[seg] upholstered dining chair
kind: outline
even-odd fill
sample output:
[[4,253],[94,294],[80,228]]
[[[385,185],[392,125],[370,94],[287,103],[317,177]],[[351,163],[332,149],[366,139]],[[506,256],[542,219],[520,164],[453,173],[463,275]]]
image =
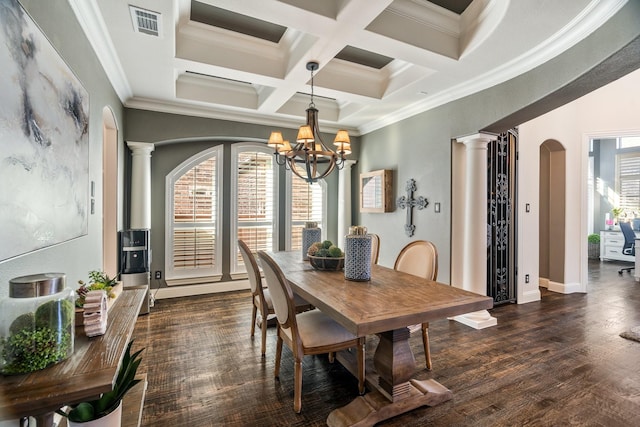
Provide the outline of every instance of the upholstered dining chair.
[[300,414],[302,403],[301,397],[302,387],[302,356],[327,353],[331,354],[338,351],[357,347],[358,385],[359,393],[364,394],[365,364],[365,337],[357,337],[327,315],[316,309],[296,314],[292,291],[287,280],[276,262],[266,252],[258,251],[266,282],[270,291],[278,323],[275,368],[275,378],[279,380],[279,375],[283,342],[291,349],[294,359],[294,411]]
[[[432,280],[437,280],[438,266],[438,257],[437,250],[434,244],[428,241],[422,240],[417,240],[409,243],[402,249],[396,259],[394,266],[395,270]],[[431,370],[432,366],[429,343],[428,322],[421,325],[414,325],[409,327],[410,331],[414,333],[419,327],[422,331],[422,335],[427,369]]]
[[378,235],[376,234],[370,234],[371,238],[371,264],[373,265],[378,263],[380,244],[380,239]]
[[[246,243],[242,240],[238,240],[238,246],[246,267],[251,289],[252,297],[252,311],[251,338],[254,338],[258,309],[261,317],[260,327],[261,329],[261,354],[264,358],[266,351],[266,344],[267,322],[269,316],[274,316],[275,314],[270,293],[268,289],[263,289],[263,285],[259,268],[255,257]],[[294,302],[297,312],[306,311],[314,307],[302,298],[296,295]]]

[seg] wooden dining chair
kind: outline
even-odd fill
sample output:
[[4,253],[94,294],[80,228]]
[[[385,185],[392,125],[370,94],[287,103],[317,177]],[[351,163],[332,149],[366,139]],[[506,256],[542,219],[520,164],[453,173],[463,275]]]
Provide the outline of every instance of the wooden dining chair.
[[[264,358],[266,351],[266,344],[267,322],[269,316],[274,316],[275,314],[270,293],[268,289],[264,289],[259,268],[255,257],[246,243],[242,240],[238,240],[238,246],[247,270],[252,296],[252,311],[251,338],[254,338],[258,309],[261,317],[260,327],[261,329],[261,354]],[[295,300],[296,311],[301,312],[312,309],[314,307],[302,298],[296,295]]]
[[352,348],[357,348],[358,389],[360,394],[364,394],[365,364],[365,337],[357,337],[331,318],[317,309],[296,314],[292,291],[285,276],[275,261],[263,251],[259,251],[266,282],[271,294],[278,323],[275,368],[275,378],[279,380],[279,375],[283,342],[292,350],[294,359],[294,412],[301,413],[302,371],[302,356],[336,352]]
[[[395,270],[432,280],[437,280],[438,266],[438,257],[437,250],[434,244],[428,241],[422,240],[417,240],[409,243],[402,249],[396,259],[394,266]],[[432,366],[429,343],[428,323],[422,323],[422,325],[414,325],[409,327],[410,331],[414,332],[421,327],[427,369],[431,370]]]
[[370,234],[371,238],[371,264],[373,265],[378,263],[380,244],[380,239],[378,235],[376,234]]

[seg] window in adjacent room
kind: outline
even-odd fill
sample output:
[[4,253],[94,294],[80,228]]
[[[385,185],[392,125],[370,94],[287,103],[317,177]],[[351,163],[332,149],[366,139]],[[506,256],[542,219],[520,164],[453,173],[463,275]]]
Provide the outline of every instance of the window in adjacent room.
[[640,152],[630,152],[616,155],[616,191],[619,197],[618,206],[622,208],[627,215],[634,213],[636,217],[640,212]]
[[197,154],[184,162],[171,172],[166,179],[167,199],[167,210],[171,219],[167,224],[165,255],[166,274],[168,283],[178,284],[220,280],[222,272],[221,259],[221,229],[220,224],[221,212],[222,162],[223,145],[220,145]]

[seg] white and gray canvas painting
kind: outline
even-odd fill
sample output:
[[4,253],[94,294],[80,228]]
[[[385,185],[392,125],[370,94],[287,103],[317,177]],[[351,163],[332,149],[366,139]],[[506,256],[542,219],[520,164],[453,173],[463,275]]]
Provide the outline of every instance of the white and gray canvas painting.
[[88,95],[79,81],[31,18],[16,0],[0,0],[0,261],[75,238],[87,234],[88,212],[88,179],[89,144],[88,131],[89,109]]

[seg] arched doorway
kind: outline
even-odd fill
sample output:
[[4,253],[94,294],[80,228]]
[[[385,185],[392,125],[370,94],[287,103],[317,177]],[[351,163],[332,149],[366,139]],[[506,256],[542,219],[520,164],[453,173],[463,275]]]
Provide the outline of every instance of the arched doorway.
[[118,130],[116,121],[113,113],[109,106],[103,108],[102,116],[103,120],[103,136],[102,193],[102,209],[98,209],[98,212],[102,212],[103,248],[103,270],[111,277],[115,276],[118,272],[118,152]]
[[540,210],[539,221],[539,269],[540,285],[554,291],[563,292],[565,279],[565,239],[566,185],[566,151],[563,145],[555,140],[547,140],[540,146],[539,201]]

